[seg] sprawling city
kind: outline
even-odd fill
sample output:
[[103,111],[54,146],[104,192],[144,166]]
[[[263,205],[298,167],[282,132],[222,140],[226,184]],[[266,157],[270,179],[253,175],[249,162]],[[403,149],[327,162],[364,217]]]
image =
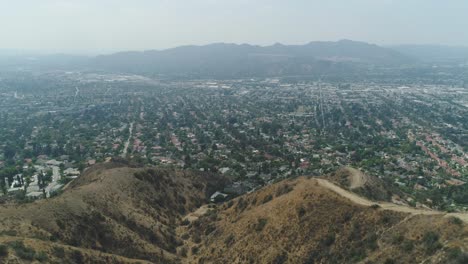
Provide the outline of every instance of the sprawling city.
[[229,176],[235,182],[226,188],[240,195],[288,177],[325,174],[344,166],[353,166],[382,179],[403,193],[400,202],[445,210],[466,210],[468,206],[468,194],[465,185],[468,180],[468,88],[454,85],[351,83],[330,83],[322,81],[290,81],[278,79],[200,80],[160,80],[141,76],[71,72],[54,72],[35,75],[3,75],[1,81],[1,131],[0,160],[3,195],[27,201],[50,196],[60,191],[62,186],[96,163],[107,162],[114,157],[128,158],[145,165],[170,166],[216,172]]
[[117,0],[25,0],[0,2],[0,264],[369,264],[468,264],[468,33],[468,1],[398,0],[296,0],[288,1],[266,0],[129,1]]

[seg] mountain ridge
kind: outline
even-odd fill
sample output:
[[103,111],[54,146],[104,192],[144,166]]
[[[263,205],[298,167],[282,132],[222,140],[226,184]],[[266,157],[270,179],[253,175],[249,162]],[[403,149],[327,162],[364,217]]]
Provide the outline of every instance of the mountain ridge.
[[416,45],[409,44],[405,45],[399,45],[389,46],[387,47],[397,51],[410,57],[415,58],[423,62],[430,63],[466,63],[468,60],[468,47],[464,46],[458,46],[436,45]]
[[300,45],[285,45],[278,43],[268,46],[262,46],[246,44],[218,43],[198,46],[194,45],[182,46],[164,50],[129,51],[97,56],[91,61],[91,65],[99,69],[105,70],[151,74],[234,77],[239,76],[259,76],[324,74],[332,72],[355,71],[359,68],[374,66],[391,66],[414,63],[415,60],[396,51],[368,43],[348,40],[343,40],[335,42],[318,41]]

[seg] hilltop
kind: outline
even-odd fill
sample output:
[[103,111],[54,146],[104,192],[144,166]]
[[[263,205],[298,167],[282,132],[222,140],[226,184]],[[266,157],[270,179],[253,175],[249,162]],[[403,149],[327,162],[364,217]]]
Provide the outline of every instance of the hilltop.
[[468,56],[468,47],[460,46],[429,45],[397,45],[388,47],[403,54],[410,57],[415,58],[421,61],[431,63],[466,63]]
[[191,247],[188,263],[380,263],[463,263],[467,259],[460,252],[468,250],[468,229],[464,223],[467,219],[461,220],[459,215],[453,215],[432,211],[413,209],[384,202],[373,202],[344,189],[324,179],[299,178],[278,183],[232,201],[211,212],[195,221],[184,231],[202,243],[188,243]]

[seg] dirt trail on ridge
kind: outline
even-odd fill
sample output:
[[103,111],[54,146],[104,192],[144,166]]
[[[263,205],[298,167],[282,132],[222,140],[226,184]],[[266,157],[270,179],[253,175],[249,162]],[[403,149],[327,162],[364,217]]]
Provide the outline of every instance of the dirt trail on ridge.
[[446,217],[456,217],[462,220],[466,223],[468,223],[468,213],[449,213],[438,211],[426,209],[422,209],[405,206],[387,202],[374,202],[360,196],[356,194],[346,190],[334,184],[327,180],[323,179],[317,179],[317,180],[321,186],[331,190],[340,195],[348,199],[357,204],[365,206],[379,205],[381,209],[412,214],[415,215],[443,215]]

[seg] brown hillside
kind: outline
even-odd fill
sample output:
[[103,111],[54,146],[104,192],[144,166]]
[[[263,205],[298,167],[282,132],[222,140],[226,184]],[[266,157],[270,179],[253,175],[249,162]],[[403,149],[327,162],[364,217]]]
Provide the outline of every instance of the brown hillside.
[[[207,204],[208,195],[221,188],[227,180],[213,174],[157,168],[134,168],[120,163],[108,163],[95,166],[70,184],[60,196],[23,205],[5,205],[0,207],[0,263],[247,263],[467,263],[468,237],[467,214],[449,214],[366,199],[325,179],[299,178],[278,183],[219,205]],[[369,180],[362,178],[353,184],[353,191]]]
[[[210,174],[162,169],[146,169],[130,168],[114,162],[93,167],[70,185],[61,196],[24,205],[12,205],[0,207],[0,244],[6,244],[26,238],[24,243],[49,255],[51,260],[60,259],[61,253],[57,255],[54,247],[69,249],[76,248],[86,250],[82,255],[85,263],[94,263],[100,259],[101,252],[133,259],[147,260],[156,263],[166,263],[177,262],[176,247],[182,242],[175,234],[175,228],[181,220],[182,216],[207,202],[206,193],[210,193],[224,183],[220,178]],[[65,258],[72,263],[73,255]],[[99,252],[98,256],[92,252]],[[61,260],[56,263],[65,263]]]
[[210,212],[180,231],[190,237],[185,243],[188,251],[188,263],[372,263],[447,263],[451,261],[460,261],[463,257],[462,251],[468,250],[468,229],[461,220],[439,214],[428,215],[416,213],[412,214],[383,209],[378,206],[365,206],[357,204],[327,188],[315,179],[300,178],[295,180],[282,182],[234,200]]

